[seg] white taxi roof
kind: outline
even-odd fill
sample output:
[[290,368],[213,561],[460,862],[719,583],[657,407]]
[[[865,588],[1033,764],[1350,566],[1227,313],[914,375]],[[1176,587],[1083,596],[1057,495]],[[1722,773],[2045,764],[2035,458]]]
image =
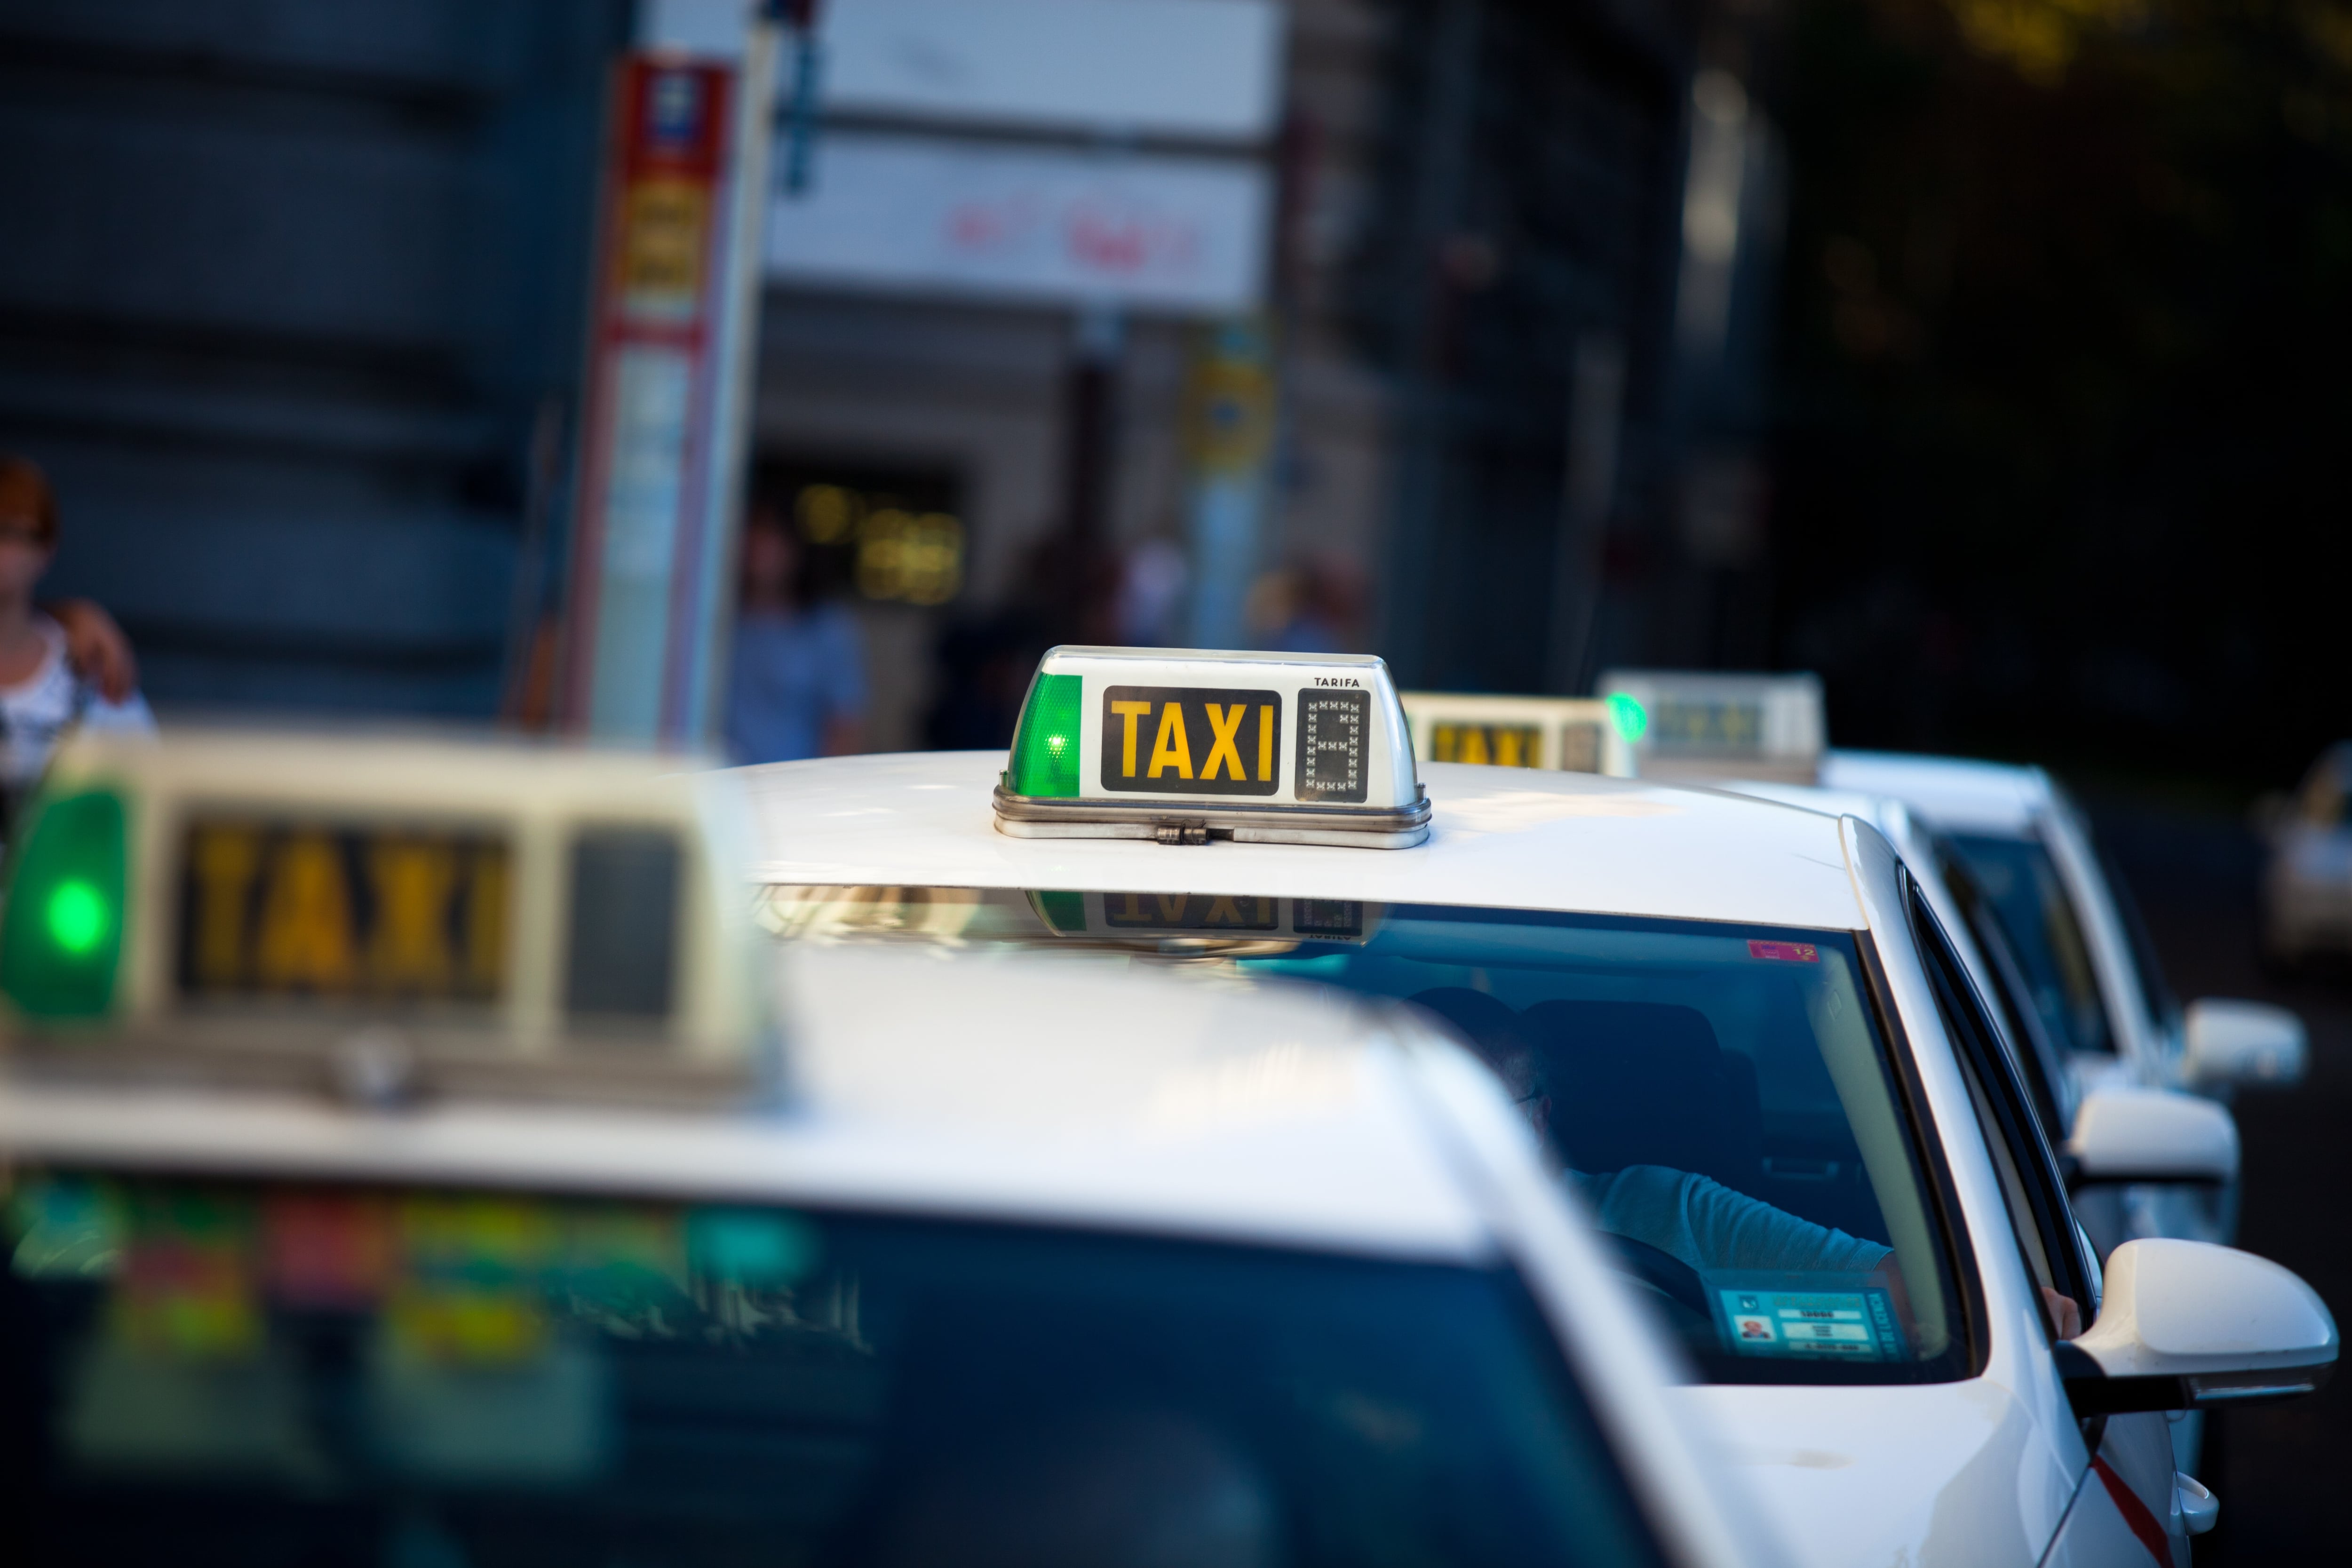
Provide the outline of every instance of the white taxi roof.
[[1470,1187],[1435,1131],[1412,1053],[1440,1047],[1410,1022],[1321,987],[1231,988],[1043,956],[956,960],[934,951],[801,948],[782,954],[790,1082],[789,1109],[700,1113],[548,1103],[437,1100],[398,1111],[356,1110],[320,1095],[62,1079],[16,1065],[0,1073],[0,1156],[18,1160],[229,1174],[509,1187],[703,1201],[763,1201],[1080,1226],[1468,1261],[1495,1250]]
[[2037,767],[1934,755],[1836,750],[1823,754],[1819,781],[1823,787],[1897,799],[1938,829],[2022,836],[2032,832],[2037,817],[2051,807],[2053,795],[2048,775]]
[[741,769],[760,844],[752,876],[769,883],[826,886],[938,886],[1264,894],[1282,897],[1570,910],[1844,929],[1864,924],[1835,820],[1813,812],[1721,793],[1591,775],[1440,763],[1422,767],[1433,814],[1429,841],[1412,848],[1384,850],[1222,842],[1174,847],[1141,841],[1020,839],[995,831],[991,805],[1003,752],[889,753]]

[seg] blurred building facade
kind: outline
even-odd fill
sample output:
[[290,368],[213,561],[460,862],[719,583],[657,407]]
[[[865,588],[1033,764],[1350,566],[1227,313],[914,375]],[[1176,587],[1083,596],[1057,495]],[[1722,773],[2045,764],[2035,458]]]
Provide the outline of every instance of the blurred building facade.
[[111,606],[140,645],[149,690],[167,705],[292,705],[458,715],[496,710],[519,564],[552,509],[575,375],[605,70],[631,25],[626,0],[243,0],[240,4],[0,1],[0,447],[21,449],[49,468],[61,500],[64,542],[49,585]]
[[[1643,0],[1291,0],[1285,17],[1278,131],[1259,152],[1274,175],[1264,313],[1273,325],[1277,396],[1265,506],[1245,570],[1258,583],[1242,640],[1281,642],[1299,582],[1329,605],[1318,637],[1382,653],[1413,683],[1495,690],[1580,690],[1609,662],[1754,666],[1766,655],[1768,485],[1759,447],[1782,178],[1776,139],[1755,90],[1769,18],[1746,11],[1702,15]],[[756,439],[772,469],[797,487],[825,475],[953,505],[965,531],[966,571],[952,604],[860,604],[876,659],[877,745],[977,742],[986,727],[943,736],[924,722],[960,668],[1000,651],[1003,637],[952,642],[944,664],[929,656],[951,626],[999,623],[1024,597],[1046,598],[1047,559],[1068,533],[1086,414],[1071,405],[1072,365],[1089,353],[1082,312],[886,297],[775,279],[766,300]],[[1190,543],[1194,594],[1208,563],[1187,510],[1198,476],[1202,328],[1143,310],[1126,315],[1108,356],[1108,486],[1097,526],[1110,571],[1090,591],[1118,595],[1117,564]],[[1009,635],[1136,635],[1117,617],[1032,616]],[[1201,621],[1178,616],[1165,634],[1179,642]]]
[[[986,112],[960,121],[857,100],[851,56],[803,154],[779,155],[752,419],[754,488],[791,513],[864,626],[873,668],[872,744],[989,743],[1038,639],[1073,635],[1351,646],[1385,653],[1412,683],[1503,690],[1576,690],[1610,662],[1749,666],[1763,658],[1768,487],[1755,452],[1780,198],[1777,146],[1757,89],[1765,14],[1613,0],[1091,0],[1120,23],[1243,38],[1250,14],[1274,19],[1266,105],[1138,105],[1132,122]],[[140,643],[158,700],[490,715],[562,563],[605,80],[614,56],[689,0],[362,0],[187,5],[0,3],[0,188],[14,243],[0,248],[0,440],[51,468],[66,508],[56,586],[113,606]],[[795,161],[836,201],[845,172],[930,148],[983,165],[1098,166],[1179,183],[1209,205],[1205,247],[1246,241],[1248,280],[1123,306],[844,281],[802,248]],[[834,22],[960,26],[984,0],[826,0]],[[908,48],[908,71],[956,90],[958,62]],[[1096,236],[1106,258],[1154,239],[1149,221]],[[1202,99],[1232,87],[1202,56]]]

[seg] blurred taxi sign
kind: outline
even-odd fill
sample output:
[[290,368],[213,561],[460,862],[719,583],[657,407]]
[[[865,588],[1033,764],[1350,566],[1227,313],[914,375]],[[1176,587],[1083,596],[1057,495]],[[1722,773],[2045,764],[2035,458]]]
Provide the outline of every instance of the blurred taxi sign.
[[315,1074],[359,1042],[413,1077],[632,1093],[740,1085],[751,1070],[758,1016],[752,976],[754,931],[732,880],[742,852],[741,806],[725,775],[687,773],[682,759],[494,742],[227,732],[182,732],[160,741],[82,735],[62,748],[26,812],[0,912],[0,1010],[19,1057],[73,1063],[171,1062]]
[[1401,848],[1427,837],[1430,808],[1418,779],[1404,716],[1385,664],[1376,657],[1064,647],[1048,651],[1033,680],[994,802],[998,828],[1015,837],[1142,838],[1174,844],[1233,841]]
[[1598,685],[1632,751],[1633,773],[1642,777],[1696,783],[1747,779],[1810,784],[1816,782],[1826,731],[1822,684],[1814,674],[1767,675],[1624,670],[1605,672]]
[[1612,724],[1611,706],[1602,700],[1407,691],[1400,694],[1420,760],[1622,775],[1632,773],[1632,753]]

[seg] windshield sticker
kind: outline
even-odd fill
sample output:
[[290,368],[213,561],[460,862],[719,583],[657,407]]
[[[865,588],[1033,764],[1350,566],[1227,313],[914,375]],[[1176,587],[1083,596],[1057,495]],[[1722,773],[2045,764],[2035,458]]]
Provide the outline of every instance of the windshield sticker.
[[1818,949],[1813,943],[1775,941],[1751,940],[1746,944],[1750,958],[1777,962],[1816,964],[1820,962]]
[[1874,1362],[1902,1360],[1906,1353],[1889,1291],[1882,1286],[1856,1284],[1847,1289],[1790,1288],[1799,1282],[1785,1275],[1760,1276],[1709,1271],[1706,1276],[1724,1344],[1741,1355]]

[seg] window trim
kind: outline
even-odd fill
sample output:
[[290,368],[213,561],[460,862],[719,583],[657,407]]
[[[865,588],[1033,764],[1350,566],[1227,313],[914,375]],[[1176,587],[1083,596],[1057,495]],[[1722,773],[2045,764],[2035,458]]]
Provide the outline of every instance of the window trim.
[[[1942,1223],[1947,1270],[1953,1285],[1956,1323],[1953,1347],[1966,1351],[1958,1370],[1949,1378],[1921,1379],[1925,1382],[1964,1381],[1983,1375],[1990,1363],[1990,1312],[1975,1262],[1974,1240],[1917,1066],[1914,1050],[1873,931],[1864,928],[1853,932],[1863,971],[1864,1000],[1874,1009],[1893,1073],[1898,1111],[1906,1120],[1921,1164],[1920,1174],[1927,1197]],[[1897,878],[1908,879],[1898,864]]]
[[2032,995],[2032,988],[2004,916],[1957,855],[1945,854],[1939,869],[1963,922],[1993,977],[1997,994],[1991,1012],[2008,1037],[2030,1099],[2043,1121],[2043,1132],[2054,1146],[2070,1132],[2075,1100],[2063,1047],[2051,1037]]
[[[2095,1299],[2062,1173],[2011,1055],[2015,1047],[2007,1041],[1924,894],[1906,872],[1902,878],[1905,904],[1940,1010],[1973,1010],[1973,1016],[1945,1020],[1963,1070],[1983,1098],[1997,1125],[1979,1127],[1997,1164],[2004,1150],[2021,1186],[2037,1241],[2047,1259],[2053,1285],[2088,1311]],[[2025,1258],[2029,1279],[2034,1275],[2030,1258]],[[1989,1147],[1998,1136],[2001,1149]],[[2021,1253],[2028,1238],[2019,1237]]]

